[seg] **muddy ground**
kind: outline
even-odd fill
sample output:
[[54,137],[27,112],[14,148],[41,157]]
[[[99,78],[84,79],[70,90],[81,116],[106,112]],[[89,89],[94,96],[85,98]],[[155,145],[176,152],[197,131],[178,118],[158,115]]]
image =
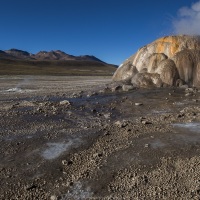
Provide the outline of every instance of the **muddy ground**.
[[0,83],[0,194],[0,199],[48,199],[52,200],[61,199],[146,199],[200,199],[200,91],[196,89],[189,90],[172,88],[150,89],[136,89],[126,92],[109,90],[111,77],[58,77],[0,76]]

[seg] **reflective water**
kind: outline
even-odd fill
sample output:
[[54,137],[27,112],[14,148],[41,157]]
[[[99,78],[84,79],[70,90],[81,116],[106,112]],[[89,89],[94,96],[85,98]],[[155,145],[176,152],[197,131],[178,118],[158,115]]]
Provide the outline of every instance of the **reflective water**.
[[68,141],[66,142],[58,142],[46,143],[47,147],[43,152],[42,150],[41,156],[46,159],[49,160],[54,159],[58,157],[63,153],[70,150],[72,147],[76,147],[78,146],[83,142],[78,138],[74,138],[76,139],[68,139]]
[[155,141],[150,142],[150,147],[155,148],[153,149],[161,148],[166,146],[167,145],[160,140],[158,139],[153,140]]
[[16,87],[15,88],[11,88],[2,92],[6,93],[8,92],[9,93],[25,93],[30,92],[34,92],[37,90],[29,89],[24,89]]
[[179,142],[190,143],[196,143],[200,142],[200,123],[196,123],[195,122],[191,123],[178,123],[173,125],[175,129],[178,134],[175,134],[175,140],[176,138]]
[[197,123],[193,122],[195,123],[180,123],[174,124],[174,126],[175,128],[184,129],[194,133],[200,133],[200,123]]
[[78,182],[74,184],[70,189],[67,194],[62,195],[62,199],[61,197],[62,200],[71,199],[77,200],[90,199],[90,198],[92,199],[93,192],[91,191],[90,187],[84,187],[81,182]]

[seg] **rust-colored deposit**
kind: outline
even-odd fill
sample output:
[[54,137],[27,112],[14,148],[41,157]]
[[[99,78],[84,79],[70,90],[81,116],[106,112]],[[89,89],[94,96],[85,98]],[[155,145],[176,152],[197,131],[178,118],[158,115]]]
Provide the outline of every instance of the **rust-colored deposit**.
[[[156,50],[154,51],[157,53],[165,53],[170,57],[172,57],[175,53],[179,51],[179,46],[180,48],[181,43],[178,37],[172,36],[168,36],[170,37],[164,37],[159,39],[155,41]],[[166,52],[167,50],[167,54]]]

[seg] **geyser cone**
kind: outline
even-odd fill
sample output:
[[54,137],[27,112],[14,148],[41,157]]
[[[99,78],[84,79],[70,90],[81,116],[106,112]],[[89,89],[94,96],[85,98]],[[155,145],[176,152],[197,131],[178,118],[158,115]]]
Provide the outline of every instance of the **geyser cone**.
[[178,36],[169,36],[161,38],[139,49],[136,54],[135,54],[125,61],[117,70],[113,76],[113,81],[124,81],[133,83],[139,86],[146,86],[149,84],[159,87],[164,85],[173,86],[181,82],[190,86],[200,87],[200,36],[176,35]]

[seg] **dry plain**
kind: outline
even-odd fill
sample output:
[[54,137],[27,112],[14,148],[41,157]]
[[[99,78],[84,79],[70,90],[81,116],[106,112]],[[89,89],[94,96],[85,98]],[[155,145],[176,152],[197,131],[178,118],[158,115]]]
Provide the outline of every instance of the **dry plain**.
[[111,77],[79,76],[74,77],[56,76],[0,76],[0,83],[0,195],[0,199],[76,199],[188,199],[200,199],[200,91],[195,88],[186,89],[182,88],[136,89],[126,92],[116,90],[116,85],[111,84]]

